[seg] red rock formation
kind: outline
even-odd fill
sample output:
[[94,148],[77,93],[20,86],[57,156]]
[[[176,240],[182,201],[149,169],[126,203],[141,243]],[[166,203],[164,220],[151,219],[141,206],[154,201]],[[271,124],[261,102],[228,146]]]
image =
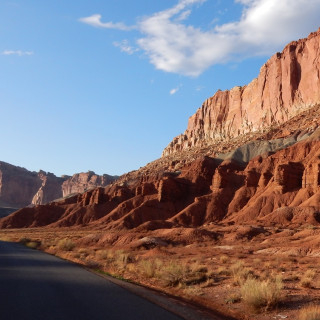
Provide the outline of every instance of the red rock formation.
[[38,173],[29,171],[23,168],[11,165],[4,162],[0,162],[0,207],[9,207],[18,208],[27,206],[31,204],[36,205],[43,204],[59,198],[67,196],[73,193],[81,193],[88,189],[100,186],[106,186],[116,179],[118,177],[106,175],[100,176],[92,172],[76,174],[71,177],[68,176],[58,177],[51,173],[40,170]]
[[[290,44],[280,53],[272,57],[262,68],[259,77],[246,87],[218,93],[212,98],[205,102],[202,108],[191,118],[185,135],[174,142],[166,152],[172,154],[157,160],[138,170],[124,175],[112,185],[91,189],[97,181],[102,184],[104,180],[91,173],[76,175],[63,183],[64,194],[88,190],[84,193],[45,205],[22,209],[8,217],[0,219],[0,228],[47,226],[55,227],[76,226],[88,226],[98,229],[124,229],[151,230],[169,228],[197,227],[215,223],[231,224],[236,230],[237,237],[249,239],[256,234],[263,233],[263,228],[241,227],[240,224],[287,225],[320,224],[320,128],[320,105],[314,105],[320,99],[319,68],[320,52],[319,48],[320,30],[307,38]],[[214,146],[226,152],[222,154],[197,148],[179,153],[173,152],[195,146],[201,146],[223,138],[227,139]],[[258,131],[266,131],[258,135],[237,136]],[[203,154],[218,154],[216,160]],[[278,127],[272,126],[281,123]]]
[[[320,143],[319,130],[307,139],[269,155],[259,156],[251,160],[247,165],[231,160],[226,160],[220,164],[215,160],[207,157],[201,158],[182,168],[179,176],[166,174],[158,181],[142,183],[145,188],[143,193],[140,180],[133,180],[131,186],[121,186],[116,184],[103,188],[97,188],[59,202],[22,209],[8,217],[0,220],[0,228],[15,227],[23,227],[50,225],[51,227],[85,225],[101,229],[121,228],[130,229],[149,225],[153,228],[165,226],[174,226],[195,227],[211,223],[224,222],[234,224],[255,224],[259,221],[265,225],[278,223],[282,225],[292,224],[299,225],[309,223],[315,224],[319,223],[320,202],[319,173]],[[292,208],[283,212],[285,207]],[[26,222],[22,223],[25,215]]]
[[89,172],[75,174],[71,177],[70,177],[62,183],[62,191],[63,197],[64,197],[70,194],[77,193],[81,193],[89,189],[94,188],[98,186],[106,186],[112,182],[116,179],[116,177],[105,174],[101,176],[97,175],[93,172],[91,171],[87,171]]
[[37,192],[41,186],[42,182],[37,173],[35,172],[30,172],[23,168],[15,166],[9,164],[4,162],[0,162],[0,206],[14,207],[17,208],[29,205],[31,202],[33,197]]
[[62,196],[61,184],[63,183],[64,179],[65,178],[59,178],[54,175],[55,174],[45,172],[40,170],[38,174],[39,179],[43,182],[42,183],[40,187],[32,199],[31,204],[35,205],[47,203],[55,199],[61,198]]
[[248,85],[243,87],[238,87],[225,91],[218,91],[215,95],[204,102],[194,115],[189,118],[188,126],[185,133],[175,138],[162,153],[166,155],[193,147],[203,147],[226,139],[230,139],[249,132],[255,132],[267,130],[271,127],[283,123],[300,112],[320,102],[320,30],[310,34],[308,38],[292,42],[285,47],[282,53],[276,53],[262,66],[259,76]]

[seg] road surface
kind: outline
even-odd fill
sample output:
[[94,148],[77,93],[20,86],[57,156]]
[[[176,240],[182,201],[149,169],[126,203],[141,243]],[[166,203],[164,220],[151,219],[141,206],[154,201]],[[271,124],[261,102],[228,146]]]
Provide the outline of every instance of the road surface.
[[0,241],[0,320],[105,320],[125,319],[136,320],[176,320],[183,319],[166,310],[120,287],[115,284],[76,265],[39,251],[27,248],[19,244]]

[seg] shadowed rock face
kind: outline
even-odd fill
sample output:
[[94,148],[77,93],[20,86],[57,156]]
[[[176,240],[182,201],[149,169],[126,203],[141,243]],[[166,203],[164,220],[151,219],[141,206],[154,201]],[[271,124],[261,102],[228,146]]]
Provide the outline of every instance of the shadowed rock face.
[[262,66],[259,76],[248,85],[243,87],[238,87],[225,91],[219,91],[212,97],[206,100],[193,116],[189,118],[188,126],[185,133],[175,138],[163,152],[164,156],[194,147],[203,147],[226,139],[230,139],[251,132],[261,132],[267,130],[271,127],[283,123],[300,112],[320,102],[320,59],[319,55],[320,43],[320,30],[310,34],[308,38],[293,42],[287,45],[281,53],[276,53]]
[[56,199],[69,195],[72,193],[79,193],[83,192],[87,189],[99,186],[105,186],[116,179],[116,177],[106,175],[100,176],[91,172],[76,174],[71,177],[66,176],[58,177],[51,173],[40,170],[39,172],[31,172],[23,168],[11,165],[4,162],[0,162],[0,207],[9,207],[18,208],[27,206],[31,204],[35,205],[44,204]]

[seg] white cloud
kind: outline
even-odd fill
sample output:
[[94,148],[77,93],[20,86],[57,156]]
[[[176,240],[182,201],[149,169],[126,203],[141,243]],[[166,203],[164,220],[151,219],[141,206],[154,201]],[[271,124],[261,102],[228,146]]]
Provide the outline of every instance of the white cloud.
[[105,28],[110,29],[116,29],[124,31],[128,31],[133,29],[134,27],[127,26],[123,23],[121,22],[117,23],[109,22],[103,23],[101,20],[102,16],[99,14],[95,14],[93,15],[88,17],[80,18],[79,21],[95,27]]
[[[241,59],[252,56],[270,54],[281,49],[283,45],[292,40],[306,36],[309,32],[314,31],[319,27],[320,5],[320,0],[234,0],[243,6],[241,18],[237,21],[230,23],[222,24],[208,30],[204,30],[185,23],[191,12],[191,6],[203,4],[206,0],[181,0],[173,7],[168,9],[140,19],[135,27],[142,35],[137,41],[138,46],[143,50],[151,63],[159,70],[191,76],[197,76],[203,72],[212,65],[229,61],[233,59]],[[107,28],[114,28],[127,31],[133,29],[121,23],[101,23],[101,15],[95,15],[90,17],[80,19],[81,21],[95,26]],[[128,48],[127,52],[132,55],[132,51]]]
[[13,55],[22,56],[26,55],[29,56],[34,54],[34,52],[30,51],[13,50],[5,50],[0,54],[5,55]]
[[120,48],[121,51],[126,53],[130,55],[131,55],[136,52],[140,50],[139,49],[134,47],[129,44],[128,40],[124,40],[120,42],[114,42],[113,45]]
[[180,89],[182,85],[180,83],[180,85],[175,88],[174,88],[169,91],[170,95],[173,95],[177,93]]

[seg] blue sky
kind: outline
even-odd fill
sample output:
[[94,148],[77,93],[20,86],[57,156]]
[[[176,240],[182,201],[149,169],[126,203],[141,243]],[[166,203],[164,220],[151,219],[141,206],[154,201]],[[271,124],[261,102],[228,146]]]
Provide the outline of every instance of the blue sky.
[[1,0],[0,5],[0,143],[1,147],[0,160],[35,171],[41,169],[60,175],[92,170],[98,173],[120,174],[136,169],[161,156],[162,151],[172,139],[186,129],[188,119],[201,105],[204,100],[212,95],[219,89],[229,89],[237,85],[244,85],[256,77],[262,64],[274,53],[281,50],[287,42],[306,36],[319,28],[320,0],[223,0],[163,0],[159,1],[141,0],[85,0],[71,1]]

